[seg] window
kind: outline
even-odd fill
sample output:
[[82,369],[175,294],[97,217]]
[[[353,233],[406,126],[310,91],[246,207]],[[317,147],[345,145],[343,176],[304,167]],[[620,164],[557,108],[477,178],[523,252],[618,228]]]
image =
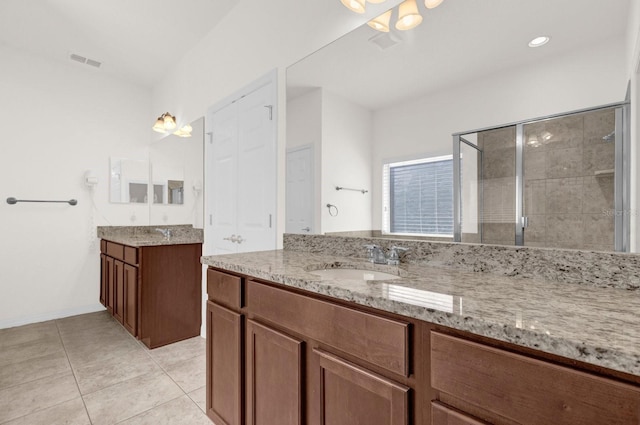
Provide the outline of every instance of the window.
[[451,155],[392,163],[383,164],[383,229],[384,233],[442,236],[453,236],[453,160]]

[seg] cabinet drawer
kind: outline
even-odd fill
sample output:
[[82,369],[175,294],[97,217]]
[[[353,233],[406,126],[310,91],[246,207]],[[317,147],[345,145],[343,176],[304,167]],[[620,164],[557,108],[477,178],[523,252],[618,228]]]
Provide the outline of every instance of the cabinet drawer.
[[124,261],[132,265],[137,265],[138,263],[138,249],[133,247],[128,246],[124,246]]
[[431,332],[431,384],[434,389],[453,396],[461,401],[484,409],[525,425],[586,425],[590,424],[627,425],[640,423],[640,388],[605,378],[450,336]]
[[433,401],[431,404],[431,425],[487,425],[486,423],[454,410],[440,403]]
[[409,376],[409,324],[363,312],[269,286],[249,280],[247,284],[246,302],[250,312],[292,331],[328,345],[349,354],[403,376]]
[[100,241],[100,249],[101,253],[106,253],[106,247],[107,241],[106,241],[102,239]]
[[207,291],[209,299],[231,308],[238,309],[242,308],[242,279],[239,277],[216,271],[217,270],[207,269]]
[[106,243],[106,254],[116,259],[124,261],[124,246],[120,244],[108,241]]

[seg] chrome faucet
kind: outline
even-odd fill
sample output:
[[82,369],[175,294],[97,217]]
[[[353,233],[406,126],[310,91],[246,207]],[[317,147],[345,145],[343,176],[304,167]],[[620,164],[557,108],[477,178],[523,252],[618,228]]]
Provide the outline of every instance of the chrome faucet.
[[364,246],[368,251],[368,261],[372,263],[377,264],[399,265],[400,261],[400,254],[409,250],[406,248],[397,246],[393,246],[390,248],[388,256],[386,255],[384,251],[380,246],[373,244]]
[[167,228],[165,229],[159,228],[154,229],[159,232],[168,240],[171,238],[172,234],[171,229]]

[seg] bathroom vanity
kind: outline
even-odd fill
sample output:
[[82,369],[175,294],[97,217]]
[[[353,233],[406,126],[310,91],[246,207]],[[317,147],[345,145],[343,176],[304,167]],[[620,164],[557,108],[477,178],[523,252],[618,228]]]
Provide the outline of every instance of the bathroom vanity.
[[150,349],[199,335],[201,324],[201,270],[200,259],[202,248],[202,231],[188,226],[164,226],[160,228],[164,233],[156,230],[156,226],[139,226],[135,227],[98,227],[98,235],[101,239],[101,264],[100,301],[106,308],[131,334],[139,339]]
[[[396,267],[373,265],[359,258],[334,254],[349,244],[348,240],[331,254],[316,247],[208,257],[202,257],[207,266],[207,414],[215,423],[231,425],[269,423],[287,424],[450,425],[535,425],[640,424],[640,328],[636,312],[640,307],[640,292],[634,287],[621,289],[487,273],[469,272],[437,267],[418,261]],[[317,270],[361,268],[398,275],[396,279],[370,280],[351,278],[321,277]]]

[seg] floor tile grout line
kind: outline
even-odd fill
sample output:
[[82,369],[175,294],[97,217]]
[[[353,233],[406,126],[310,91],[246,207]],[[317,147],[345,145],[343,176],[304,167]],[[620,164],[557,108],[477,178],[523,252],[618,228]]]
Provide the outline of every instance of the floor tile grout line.
[[127,418],[120,420],[113,425],[117,425],[136,417],[137,417],[146,413],[150,411],[166,404],[174,401],[182,397],[186,396],[190,399],[187,394],[181,394],[181,395],[151,407],[149,409],[145,410]]
[[68,364],[75,381],[77,389],[81,399],[88,419],[90,424],[93,424],[93,420],[92,420],[85,402],[84,397],[80,389],[77,377],[74,369],[69,358],[65,344],[59,327],[58,320],[55,320],[56,327],[58,331],[59,338],[66,356]]

